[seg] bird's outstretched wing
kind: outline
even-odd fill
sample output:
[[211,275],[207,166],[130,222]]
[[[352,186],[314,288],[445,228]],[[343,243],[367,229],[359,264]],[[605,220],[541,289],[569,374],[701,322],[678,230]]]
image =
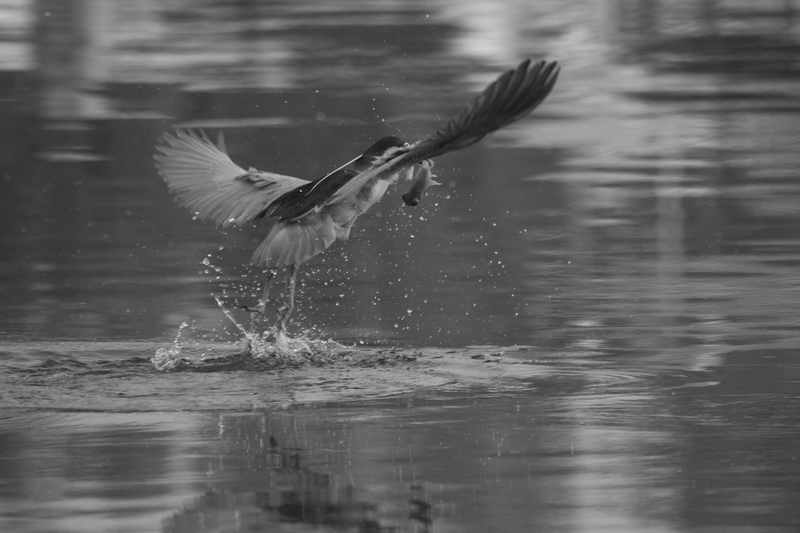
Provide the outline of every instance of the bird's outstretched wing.
[[529,59],[521,63],[517,68],[507,71],[492,83],[458,114],[441,127],[430,137],[399,149],[393,157],[359,174],[339,189],[327,203],[333,204],[355,193],[369,181],[396,173],[420,161],[469,146],[479,141],[488,134],[519,120],[534,110],[549,94],[556,82],[560,71],[557,62],[538,61],[534,63]]
[[307,183],[309,181],[288,176],[251,169],[245,170],[234,163],[227,154],[221,134],[216,145],[202,132],[198,133],[177,129],[174,135],[166,133],[154,156],[158,172],[167,184],[177,203],[193,212],[200,219],[224,226],[241,225],[257,217],[273,202],[287,192]]

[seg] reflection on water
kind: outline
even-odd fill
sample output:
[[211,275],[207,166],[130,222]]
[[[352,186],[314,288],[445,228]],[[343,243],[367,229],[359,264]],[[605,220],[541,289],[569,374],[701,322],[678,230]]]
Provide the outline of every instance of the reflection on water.
[[[336,404],[324,408],[245,412],[29,413],[7,409],[0,438],[7,461],[0,462],[2,526],[9,531],[228,531],[296,531],[302,524],[314,530],[388,531],[686,531],[686,523],[725,532],[745,521],[756,530],[790,531],[800,522],[796,501],[797,394],[787,400],[791,382],[779,377],[753,374],[751,356],[735,358],[723,384],[700,381],[705,375],[620,376],[594,380],[590,369],[533,381],[525,394],[473,394]],[[227,377],[234,388],[250,377],[243,374]],[[786,354],[776,362],[790,365],[793,356]]]
[[[229,530],[299,527],[372,531],[708,531],[797,529],[797,404],[800,280],[800,119],[798,2],[654,0],[452,2],[254,2],[0,0],[0,330],[5,338],[2,406],[15,406],[0,422],[0,529],[12,531],[188,531],[200,522]],[[439,180],[419,209],[404,208],[396,190],[360,221],[351,241],[317,258],[302,276],[297,327],[318,338],[409,345],[527,344],[538,358],[556,362],[557,371],[519,388],[384,387],[403,400],[269,412],[240,412],[265,383],[261,375],[231,372],[188,377],[129,370],[171,340],[185,320],[197,339],[216,342],[237,338],[212,296],[248,301],[262,275],[244,266],[266,227],[224,232],[196,222],[173,203],[152,167],[153,145],[175,123],[224,130],[232,158],[241,164],[311,179],[331,170],[386,133],[414,139],[426,134],[497,74],[527,56],[558,59],[564,69],[555,92],[535,115],[473,148],[437,160]],[[45,376],[27,376],[16,367],[42,364],[53,365]],[[116,341],[100,349],[81,349],[88,341]],[[296,391],[283,383],[288,405]]]
[[[431,522],[431,505],[426,499],[425,489],[419,485],[410,485],[407,504],[400,498],[381,509],[376,500],[364,499],[353,475],[322,473],[319,464],[309,467],[308,449],[299,446],[298,440],[309,438],[305,428],[297,429],[295,416],[285,414],[274,417],[245,415],[221,417],[218,421],[221,455],[209,459],[207,476],[212,480],[206,490],[165,521],[163,532],[192,532],[204,529],[224,528],[236,521],[240,530],[250,530],[273,527],[277,524],[307,524],[356,531],[390,532],[398,530],[393,522],[410,525],[411,530],[426,531]],[[334,447],[328,452],[336,465],[348,451],[347,434],[311,434],[324,440],[321,444]],[[273,433],[281,430],[280,438],[291,440],[292,445],[282,445]]]

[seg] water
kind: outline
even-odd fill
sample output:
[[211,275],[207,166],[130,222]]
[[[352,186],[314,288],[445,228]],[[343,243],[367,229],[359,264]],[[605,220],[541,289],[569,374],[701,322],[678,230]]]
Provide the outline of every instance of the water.
[[[800,273],[800,97],[796,3],[608,1],[337,3],[175,2],[109,3],[0,1],[0,224],[0,406],[0,531],[544,531],[787,532],[799,529],[800,369]],[[426,135],[500,72],[527,56],[560,60],[563,73],[553,93],[534,115],[472,148],[436,159],[437,181],[417,208],[404,207],[397,188],[357,223],[350,241],[336,244],[301,270],[294,336],[346,347],[329,361],[277,371],[265,364],[211,363],[238,352],[240,333],[215,302],[219,297],[239,323],[249,319],[237,306],[254,303],[263,274],[245,264],[267,226],[223,231],[199,222],[173,203],[153,167],[152,152],[159,135],[180,123],[224,132],[231,157],[242,165],[315,179],[389,133],[413,140]],[[182,324],[179,352],[191,360],[177,372],[158,372],[150,360],[158,349],[170,350]]]

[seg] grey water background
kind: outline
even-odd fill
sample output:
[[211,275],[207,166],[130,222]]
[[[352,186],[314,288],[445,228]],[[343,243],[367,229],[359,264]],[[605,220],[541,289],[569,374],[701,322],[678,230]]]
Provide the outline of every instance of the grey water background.
[[[800,5],[791,1],[497,1],[339,2],[4,0],[0,2],[0,406],[0,531],[596,531],[787,532],[800,530],[800,322],[798,316],[800,293]],[[144,370],[156,348],[170,344],[183,322],[187,337],[222,343],[235,338],[212,295],[247,299],[257,292],[261,274],[244,266],[266,226],[223,231],[197,221],[173,203],[152,165],[153,144],[176,123],[224,132],[230,154],[238,164],[308,178],[322,176],[387,133],[413,140],[426,135],[501,72],[526,57],[558,59],[564,70],[552,95],[532,117],[467,150],[436,159],[439,182],[417,209],[403,208],[398,187],[358,222],[349,243],[337,244],[302,270],[296,330],[345,342],[405,347],[528,346],[519,354],[544,374],[513,382],[382,394],[366,385],[359,401],[284,402],[281,409],[263,407],[270,376],[235,372],[192,378]]]

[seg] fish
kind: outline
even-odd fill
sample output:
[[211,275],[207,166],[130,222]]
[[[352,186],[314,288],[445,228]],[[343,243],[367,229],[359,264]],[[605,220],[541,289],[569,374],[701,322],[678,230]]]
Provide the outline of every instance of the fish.
[[426,160],[421,163],[421,169],[417,172],[417,176],[412,185],[406,193],[402,195],[404,203],[408,206],[417,206],[428,188],[433,185],[441,185],[432,179],[437,176],[431,172],[434,163],[430,160]]

